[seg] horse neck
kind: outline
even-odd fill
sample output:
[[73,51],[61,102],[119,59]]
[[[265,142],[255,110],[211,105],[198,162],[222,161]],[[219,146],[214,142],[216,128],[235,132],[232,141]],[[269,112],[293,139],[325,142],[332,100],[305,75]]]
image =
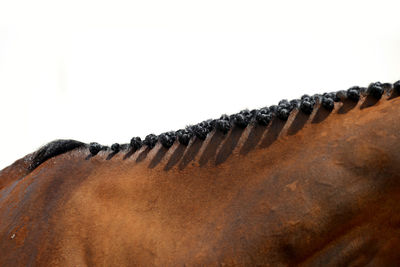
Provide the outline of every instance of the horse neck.
[[[284,258],[289,264],[308,260],[324,251],[329,255],[341,254],[332,240],[355,240],[362,245],[370,240],[392,235],[396,230],[392,227],[400,222],[400,209],[397,204],[400,199],[400,141],[400,127],[398,123],[400,116],[400,97],[389,100],[383,99],[368,108],[361,108],[365,100],[360,101],[357,105],[347,103],[339,104],[331,114],[324,116],[318,113],[319,108],[310,116],[294,112],[286,124],[276,120],[269,127],[251,126],[245,129],[234,129],[226,136],[214,132],[205,141],[195,140],[187,147],[176,144],[168,150],[159,145],[150,150],[143,149],[128,157],[123,152],[106,161],[102,155],[93,159],[86,164],[96,164],[96,175],[99,199],[133,210],[137,216],[148,223],[162,221],[161,230],[154,226],[159,238],[169,231],[184,229],[181,240],[188,240],[187,251],[193,246],[189,241],[198,236],[208,236],[202,249],[211,255],[213,245],[229,247],[233,244],[240,246],[248,244],[271,260]],[[376,231],[383,224],[385,231]],[[246,243],[241,239],[246,232]],[[359,241],[361,232],[364,239]]]
[[309,172],[311,167],[315,169],[317,164],[321,166],[330,160],[333,165],[365,167],[370,171],[382,168],[378,164],[386,164],[398,160],[397,152],[399,132],[398,124],[400,104],[398,98],[389,100],[385,98],[366,109],[367,98],[363,99],[356,104],[351,102],[337,103],[335,109],[330,113],[321,107],[316,108],[310,116],[298,111],[294,111],[286,122],[275,118],[268,127],[256,125],[249,125],[246,129],[234,128],[226,135],[213,131],[205,141],[195,139],[187,148],[177,143],[168,150],[164,148],[159,144],[152,150],[137,151],[130,161],[152,170],[161,171],[160,174],[207,174],[212,173],[216,174],[226,171],[229,177],[233,177],[241,169],[246,170],[248,177],[252,173],[266,171],[278,171],[287,166],[299,171],[303,168]]
[[[49,206],[57,210],[52,220],[62,224],[56,229],[66,229],[72,225],[89,233],[102,233],[88,236],[94,241],[109,240],[117,249],[123,236],[126,243],[133,242],[144,251],[149,251],[160,258],[191,263],[221,261],[265,263],[295,264],[304,261],[311,261],[312,265],[334,259],[340,263],[344,254],[354,255],[365,245],[377,240],[373,249],[381,247],[397,232],[400,221],[400,176],[400,127],[398,123],[400,116],[400,98],[389,100],[383,99],[370,108],[362,108],[363,101],[355,105],[340,104],[327,116],[318,107],[310,117],[295,111],[286,123],[275,119],[267,128],[255,125],[242,129],[235,128],[226,135],[214,132],[205,141],[195,140],[187,147],[176,144],[168,150],[158,145],[150,150],[145,147],[134,153],[121,151],[111,157],[106,150],[93,157],[88,157],[87,148],[72,151],[47,160],[21,181],[19,192],[25,192],[31,181],[35,181],[28,195],[38,203],[33,210],[29,204],[18,213],[21,217],[31,211],[31,218],[40,218],[41,211],[47,213]],[[23,194],[9,195],[10,203],[17,201]],[[341,253],[348,243],[355,244],[347,253]],[[68,231],[61,230],[60,234],[68,235]],[[8,216],[10,225],[14,217]],[[115,239],[116,232],[121,239]],[[169,262],[159,262],[165,266]]]
[[[315,202],[327,203],[333,192],[342,195],[341,202],[348,203],[355,197],[366,199],[377,193],[370,190],[390,190],[389,185],[398,181],[400,170],[400,142],[400,127],[398,123],[400,116],[400,98],[389,100],[383,99],[370,108],[361,108],[364,100],[342,114],[344,104],[338,105],[332,113],[323,120],[318,119],[318,108],[310,117],[295,111],[286,123],[277,120],[268,127],[252,126],[245,129],[234,129],[225,136],[215,131],[204,141],[196,140],[187,147],[176,144],[168,150],[159,145],[149,151],[144,148],[128,158],[122,153],[107,161],[101,160],[101,156],[95,160],[103,163],[101,170],[111,175],[142,182],[166,197],[165,201],[175,201],[177,192],[184,195],[182,205],[195,206],[204,199],[221,199],[241,195],[244,201],[260,196],[277,205],[281,205],[290,199],[303,198],[305,194],[315,194]],[[185,208],[176,204],[174,209]],[[299,210],[306,210],[299,205]]]

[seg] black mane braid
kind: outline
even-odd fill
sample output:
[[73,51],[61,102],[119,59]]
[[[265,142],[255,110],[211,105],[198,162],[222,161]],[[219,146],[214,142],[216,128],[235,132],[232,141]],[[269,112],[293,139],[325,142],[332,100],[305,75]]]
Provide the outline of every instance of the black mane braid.
[[[312,113],[317,104],[320,103],[322,107],[329,111],[333,111],[335,102],[339,102],[348,99],[355,102],[359,101],[362,95],[370,95],[377,99],[381,98],[385,91],[393,90],[400,93],[400,80],[392,85],[387,83],[383,84],[379,82],[372,83],[366,88],[354,86],[345,91],[334,92],[312,95],[303,95],[300,99],[296,99],[289,101],[285,99],[280,101],[278,105],[252,110],[243,110],[236,114],[228,115],[222,115],[219,119],[211,120],[207,120],[194,125],[191,125],[183,129],[163,133],[157,136],[153,134],[148,135],[143,142],[139,136],[131,139],[130,146],[133,150],[137,150],[145,145],[151,150],[159,141],[167,150],[177,141],[182,145],[187,146],[192,138],[195,137],[201,140],[205,140],[209,133],[215,129],[226,135],[234,125],[235,126],[243,129],[253,122],[263,126],[267,126],[275,116],[281,120],[286,121],[293,110],[297,109],[308,115]],[[91,152],[93,155],[97,154],[100,148],[91,146]],[[112,148],[113,151],[117,151]]]
[[274,117],[284,121],[288,119],[293,110],[299,110],[305,114],[310,115],[319,103],[325,109],[329,111],[333,111],[335,103],[347,100],[358,102],[362,96],[369,96],[376,99],[380,99],[386,91],[388,93],[394,92],[400,95],[400,80],[393,84],[376,82],[371,84],[366,88],[354,86],[347,90],[313,95],[303,95],[300,99],[296,99],[289,101],[285,99],[280,101],[277,105],[251,110],[243,110],[236,114],[228,115],[222,115],[219,119],[211,120],[206,120],[197,124],[188,126],[184,129],[166,132],[159,135],[151,134],[147,135],[143,141],[140,137],[135,137],[131,139],[129,144],[120,145],[116,143],[111,146],[111,148],[95,143],[86,144],[73,140],[57,140],[50,143],[43,147],[33,154],[30,166],[30,169],[34,169],[47,159],[74,149],[81,147],[87,147],[93,157],[101,151],[110,149],[114,154],[125,149],[138,150],[143,146],[147,146],[148,149],[152,149],[159,141],[163,147],[169,149],[176,141],[185,146],[189,145],[190,141],[195,137],[200,140],[205,140],[210,132],[214,130],[218,131],[225,135],[234,127],[244,129],[250,124],[257,124],[263,126],[268,126]]

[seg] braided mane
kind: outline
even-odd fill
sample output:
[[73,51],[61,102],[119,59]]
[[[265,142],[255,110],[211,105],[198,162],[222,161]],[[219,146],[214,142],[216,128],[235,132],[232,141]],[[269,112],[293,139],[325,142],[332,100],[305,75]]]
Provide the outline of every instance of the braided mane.
[[[283,121],[287,120],[293,110],[298,109],[309,116],[312,113],[317,103],[320,103],[322,107],[329,111],[334,110],[334,103],[343,101],[347,99],[351,101],[358,102],[362,96],[370,96],[376,99],[380,99],[385,92],[389,94],[393,91],[400,93],[400,80],[393,84],[376,82],[371,84],[367,87],[354,86],[346,90],[335,92],[320,94],[310,95],[303,95],[300,99],[296,99],[289,101],[285,99],[280,101],[277,105],[250,110],[243,110],[238,113],[230,115],[223,114],[219,119],[209,119],[194,125],[187,126],[186,128],[175,131],[164,132],[159,135],[151,134],[147,135],[143,141],[140,137],[133,137],[129,144],[120,145],[116,143],[111,146],[112,153],[118,153],[122,147],[129,147],[135,151],[139,149],[143,146],[147,146],[150,150],[159,142],[167,149],[171,147],[176,141],[185,146],[189,144],[190,140],[194,137],[204,141],[209,133],[215,129],[226,135],[234,126],[244,129],[251,123],[256,123],[267,127],[275,116]],[[103,146],[95,142],[89,144],[90,153],[94,156],[102,150],[107,150],[108,146]]]
[[223,114],[219,119],[209,119],[194,125],[190,125],[185,128],[174,131],[165,132],[158,135],[152,134],[147,135],[143,140],[139,137],[133,137],[128,144],[121,144],[115,143],[110,147],[101,145],[95,142],[88,144],[73,140],[57,140],[49,143],[33,153],[30,161],[29,170],[33,170],[45,161],[53,157],[67,152],[77,148],[88,148],[91,157],[95,156],[101,151],[110,149],[112,151],[110,158],[121,150],[130,149],[131,154],[146,145],[147,151],[152,149],[159,141],[165,149],[169,149],[175,142],[179,142],[182,146],[188,146],[191,140],[195,137],[201,142],[205,140],[210,132],[214,130],[219,131],[225,136],[234,128],[244,129],[250,124],[254,124],[262,126],[268,126],[275,117],[283,122],[287,121],[291,113],[295,110],[299,110],[306,115],[310,115],[319,103],[327,112],[333,111],[335,102],[351,101],[356,104],[360,100],[361,96],[368,96],[378,101],[385,92],[389,95],[393,93],[400,95],[400,80],[393,84],[376,82],[371,84],[367,87],[354,86],[346,90],[335,92],[320,94],[310,95],[303,95],[300,99],[296,99],[289,101],[285,99],[280,101],[277,105],[250,110],[243,110],[238,113],[230,115]]

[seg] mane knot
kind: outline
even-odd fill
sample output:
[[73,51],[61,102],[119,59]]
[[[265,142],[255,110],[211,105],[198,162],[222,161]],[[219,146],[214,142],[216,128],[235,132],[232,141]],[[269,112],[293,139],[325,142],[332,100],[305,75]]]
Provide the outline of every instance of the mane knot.
[[314,106],[316,102],[315,97],[311,97],[308,95],[303,95],[301,98],[301,102],[300,107],[301,111],[308,115],[310,115],[312,112],[314,108]]
[[176,133],[178,140],[181,144],[186,146],[190,143],[189,142],[193,135],[192,133],[185,129],[181,129],[176,132]]
[[267,126],[270,122],[272,119],[272,114],[268,107],[264,107],[257,111],[256,112],[255,116],[256,120],[260,125]]
[[92,153],[90,154],[94,156],[96,155],[102,150],[102,146],[98,143],[97,142],[93,142],[89,144],[89,152]]
[[224,135],[225,134],[230,130],[231,126],[231,124],[228,116],[226,115],[222,115],[220,119],[216,120],[215,126],[217,130],[221,131]]
[[148,146],[149,149],[152,149],[156,144],[158,140],[157,136],[154,134],[150,134],[146,136],[144,141],[143,142],[144,144]]
[[356,102],[359,101],[360,97],[360,94],[361,88],[357,86],[356,86],[349,88],[347,91],[347,97],[351,100]]
[[169,132],[163,133],[159,135],[159,140],[162,145],[166,148],[170,148],[172,146],[176,139],[176,135],[175,132],[171,131]]
[[191,132],[197,137],[201,140],[205,140],[209,132],[211,132],[213,128],[211,122],[213,120],[208,120],[192,126],[190,126],[186,129]]
[[251,120],[253,115],[251,114],[249,110],[243,110],[237,114],[232,115],[232,119],[235,125],[242,129],[246,128],[249,123]]
[[142,146],[142,141],[140,137],[133,137],[130,142],[130,145],[134,150],[135,151],[141,148]]
[[121,147],[119,143],[115,143],[111,145],[111,149],[114,153],[118,153],[121,149]]
[[368,93],[374,97],[374,98],[379,99],[381,98],[384,92],[384,90],[381,83],[379,82],[375,82],[377,83],[371,83],[368,87]]
[[333,110],[334,106],[334,100],[332,98],[325,96],[323,96],[321,102],[323,107],[330,111]]

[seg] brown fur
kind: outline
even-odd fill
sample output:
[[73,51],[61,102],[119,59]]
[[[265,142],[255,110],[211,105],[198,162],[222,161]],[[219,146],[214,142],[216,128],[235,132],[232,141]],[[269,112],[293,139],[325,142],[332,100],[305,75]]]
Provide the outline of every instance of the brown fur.
[[225,136],[213,131],[203,143],[194,138],[186,148],[177,142],[167,150],[158,143],[151,151],[145,146],[128,156],[121,152],[109,158],[109,151],[101,151],[96,157],[89,157],[88,148],[80,148],[47,160],[31,172],[27,171],[27,165],[23,159],[0,172],[0,266],[196,266],[200,265],[221,266],[338,266],[351,265],[394,266],[400,264],[400,97],[389,98],[385,96],[371,106],[363,106],[364,98],[357,104],[336,103],[333,112],[325,114],[315,109],[310,116],[293,111],[287,122],[271,122],[268,127],[250,125],[246,129],[234,128]]

